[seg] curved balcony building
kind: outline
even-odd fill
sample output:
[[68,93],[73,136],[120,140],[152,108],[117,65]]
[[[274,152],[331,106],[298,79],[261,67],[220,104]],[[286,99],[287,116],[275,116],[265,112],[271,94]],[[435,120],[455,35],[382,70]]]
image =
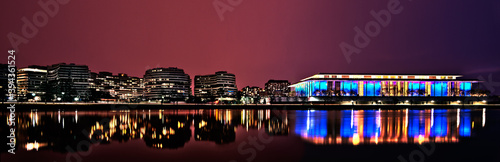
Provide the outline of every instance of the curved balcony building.
[[190,89],[191,83],[190,76],[187,74],[185,74],[183,69],[172,67],[167,68],[156,68],[147,70],[144,76],[145,98],[149,100],[162,100],[162,98],[166,100],[177,101],[186,99],[190,96],[191,92],[191,87]]

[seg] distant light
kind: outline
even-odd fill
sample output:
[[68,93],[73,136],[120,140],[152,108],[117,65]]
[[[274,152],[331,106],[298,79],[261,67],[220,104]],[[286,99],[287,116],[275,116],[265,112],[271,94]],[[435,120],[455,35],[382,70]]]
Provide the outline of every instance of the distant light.
[[405,102],[409,102],[407,99]]
[[378,100],[378,102],[381,102],[381,100]]
[[320,100],[314,97],[309,97],[309,101],[318,101]]
[[352,141],[353,145],[358,145],[360,142],[360,138],[358,133],[355,133],[352,138]]
[[456,101],[459,103],[462,101],[458,100]]
[[80,98],[76,97],[75,96],[74,101],[79,101],[79,99]]
[[59,97],[56,99],[59,101],[61,101],[61,98]]
[[433,103],[436,101],[432,100],[430,101]]
[[35,96],[34,92],[33,94],[32,92],[32,96]]
[[488,101],[484,100],[481,102],[485,103]]
[[418,138],[418,143],[421,144],[426,141],[425,140],[425,139],[423,135],[419,135]]

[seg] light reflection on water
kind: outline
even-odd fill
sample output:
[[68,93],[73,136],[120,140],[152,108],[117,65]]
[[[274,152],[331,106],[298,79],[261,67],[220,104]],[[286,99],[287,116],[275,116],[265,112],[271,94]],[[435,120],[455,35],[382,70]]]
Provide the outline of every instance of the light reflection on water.
[[[121,143],[136,139],[143,140],[147,147],[162,149],[174,149],[181,148],[192,139],[196,141],[208,141],[221,145],[235,142],[237,128],[241,127],[247,132],[237,132],[245,134],[251,129],[264,130],[269,135],[288,137],[298,136],[304,141],[315,144],[342,145],[372,145],[396,143],[406,143],[410,144],[431,142],[444,143],[457,143],[462,138],[473,136],[476,129],[480,129],[486,125],[486,110],[452,109],[436,109],[414,110],[405,109],[393,110],[271,110],[252,110],[207,109],[203,110],[140,110],[118,111],[35,111],[19,113],[17,129],[18,133],[17,144],[29,151],[38,150],[51,150],[55,152],[65,152],[69,150],[86,151],[77,149],[78,141],[87,140],[93,143],[108,144],[116,141]],[[1,115],[5,118],[6,114]],[[290,129],[293,133],[289,134]]]
[[351,110],[329,111],[313,111],[309,110],[301,111],[296,111],[296,122],[294,132],[299,135],[304,139],[315,144],[354,144],[352,145],[367,144],[402,143],[425,143],[429,142],[446,143],[458,143],[460,138],[471,136],[476,123],[484,123],[479,127],[484,127],[486,112],[484,109],[483,114],[475,117],[471,116],[471,110],[467,109],[457,109],[453,110],[441,109],[411,110],[403,109],[401,110]]

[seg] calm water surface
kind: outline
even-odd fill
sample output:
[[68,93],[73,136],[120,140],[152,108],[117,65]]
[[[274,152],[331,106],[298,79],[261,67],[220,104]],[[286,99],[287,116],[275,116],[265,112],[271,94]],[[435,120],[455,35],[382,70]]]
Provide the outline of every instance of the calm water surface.
[[[49,111],[35,110],[24,112],[18,112],[16,154],[12,155],[2,151],[1,156],[2,161],[90,161],[261,161],[420,161],[475,161],[479,160],[500,161],[500,110],[479,108],[475,109],[429,109],[415,110],[403,108],[394,110],[375,109],[371,110],[276,110],[264,109],[260,110],[230,109],[153,110],[107,111]],[[3,141],[7,144],[8,129],[7,124],[2,124]],[[1,119],[8,118],[4,112]]]

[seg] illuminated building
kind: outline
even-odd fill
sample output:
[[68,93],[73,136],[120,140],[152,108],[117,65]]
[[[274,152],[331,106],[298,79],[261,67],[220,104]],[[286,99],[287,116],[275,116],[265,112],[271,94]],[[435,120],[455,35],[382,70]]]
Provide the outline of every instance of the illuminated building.
[[97,73],[91,73],[91,88],[95,89],[96,91],[103,92],[108,94],[112,97],[123,101],[128,101],[135,100],[142,97],[144,88],[143,83],[143,79],[141,78],[128,76],[127,74],[119,73],[118,75],[114,75],[109,72],[101,72]]
[[255,86],[251,87],[249,86],[247,86],[243,88],[242,89],[241,91],[243,96],[248,97],[257,97],[259,96],[259,92],[263,90],[260,88]]
[[54,95],[61,99],[65,101],[77,101],[87,99],[90,95],[90,81],[89,83],[90,75],[90,71],[87,65],[76,65],[72,63],[70,64],[60,63],[58,64],[50,65],[47,69],[47,79],[49,84],[54,85],[51,90]]
[[244,104],[253,104],[258,103],[259,99],[260,101],[261,91],[265,91],[263,89],[255,86],[251,87],[249,86],[245,86],[247,87],[242,88],[240,92],[241,95],[240,102]]
[[199,97],[203,100],[212,100],[216,98],[223,97],[227,97],[232,98],[236,97],[237,89],[235,75],[224,71],[219,71],[214,74],[206,75],[196,75],[194,79],[194,91],[195,97]]
[[133,77],[126,75],[128,74],[119,73],[118,75],[119,79],[119,83],[118,87],[119,87],[116,91],[120,99],[125,100],[135,99],[139,98],[143,96],[143,91],[144,87],[143,83],[143,79],[138,77]]
[[184,70],[178,68],[170,67],[168,68],[156,68],[147,70],[144,76],[144,85],[145,89],[144,94],[145,98],[149,100],[184,100],[188,98],[191,93],[191,83],[190,76],[184,73]]
[[265,85],[265,89],[267,93],[268,96],[276,96],[280,97],[284,96],[288,96],[290,91],[290,82],[289,82],[286,80],[269,80]]
[[479,82],[475,80],[457,80],[462,75],[396,75],[362,74],[332,74],[320,73],[301,80],[301,81],[290,86],[296,94],[298,96],[304,97],[319,96],[403,96],[430,96],[434,97],[451,96],[471,96],[471,90],[472,84]]
[[18,100],[23,101],[40,101],[42,96],[45,94],[45,89],[46,83],[47,67],[43,66],[28,66],[30,67],[18,69],[17,75],[18,93]]

